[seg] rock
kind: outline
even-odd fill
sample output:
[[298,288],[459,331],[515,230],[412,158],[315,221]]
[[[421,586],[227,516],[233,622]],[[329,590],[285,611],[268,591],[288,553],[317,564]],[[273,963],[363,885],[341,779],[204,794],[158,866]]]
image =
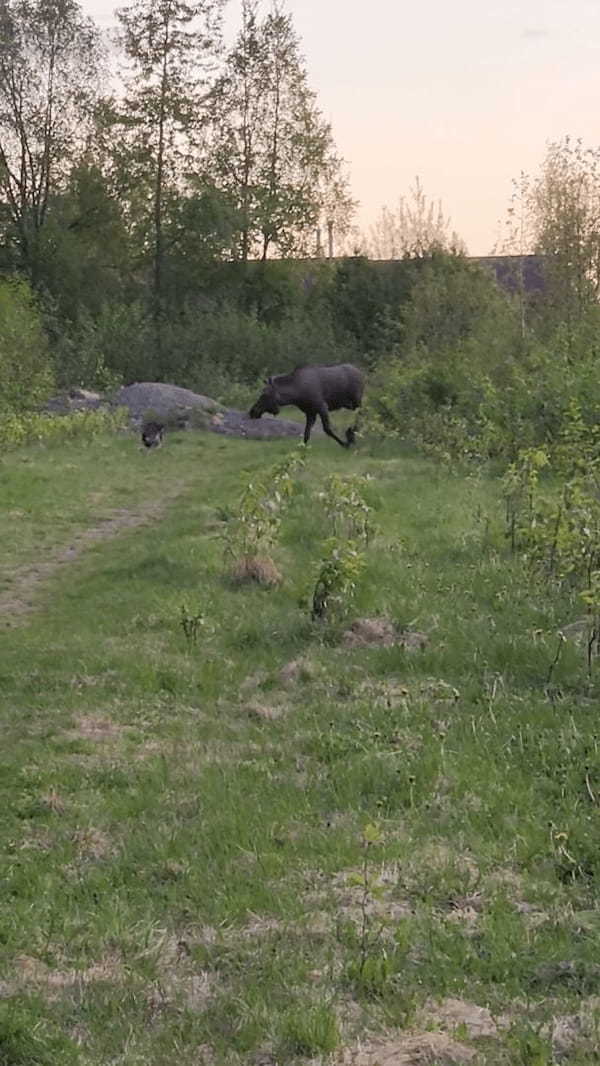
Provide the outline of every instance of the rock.
[[119,388],[111,397],[111,403],[117,407],[126,407],[134,420],[140,420],[150,411],[162,419],[175,419],[190,416],[195,409],[212,414],[224,409],[222,405],[208,397],[178,386],[166,383],[147,382],[133,384]]
[[[221,435],[254,439],[300,438],[304,430],[304,424],[302,423],[266,415],[259,419],[250,419],[247,413],[231,409],[222,411],[211,420],[210,430]],[[313,434],[319,434],[319,427],[315,427]]]
[[44,408],[46,412],[59,415],[64,414],[68,414],[74,411],[83,410],[91,410],[98,409],[104,402],[102,396],[98,393],[78,388],[74,388],[59,394],[47,401]]
[[[246,412],[227,408],[212,398],[172,384],[156,382],[140,382],[121,387],[111,394],[104,395],[79,388],[66,391],[49,400],[44,409],[49,413],[61,415],[77,410],[94,409],[105,405],[110,408],[124,407],[129,411],[132,423],[137,428],[146,417],[154,417],[165,424],[168,429],[204,429],[224,436],[253,439],[267,439],[300,438],[304,430],[304,422],[283,419],[265,415],[260,419],[250,419]],[[313,435],[324,435],[321,426],[314,426]]]
[[589,617],[585,617],[561,627],[560,632],[567,639],[572,640],[576,643],[582,643],[589,640],[590,632],[590,621]]
[[69,391],[69,395],[72,401],[77,402],[81,402],[88,405],[97,405],[103,400],[99,393],[79,388],[74,388]]

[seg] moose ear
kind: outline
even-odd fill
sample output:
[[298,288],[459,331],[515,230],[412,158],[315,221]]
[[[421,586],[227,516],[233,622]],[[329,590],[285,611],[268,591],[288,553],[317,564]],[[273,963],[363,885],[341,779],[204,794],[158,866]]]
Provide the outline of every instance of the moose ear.
[[273,378],[271,375],[269,378],[268,376],[267,383],[269,385],[273,385]]

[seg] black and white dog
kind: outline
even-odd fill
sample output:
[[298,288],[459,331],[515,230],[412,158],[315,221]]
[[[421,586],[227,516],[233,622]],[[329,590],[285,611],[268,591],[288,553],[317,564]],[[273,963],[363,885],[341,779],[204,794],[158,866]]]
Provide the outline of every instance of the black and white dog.
[[143,445],[147,448],[152,448],[159,447],[163,441],[164,426],[158,422],[152,421],[144,422],[141,428],[141,434]]

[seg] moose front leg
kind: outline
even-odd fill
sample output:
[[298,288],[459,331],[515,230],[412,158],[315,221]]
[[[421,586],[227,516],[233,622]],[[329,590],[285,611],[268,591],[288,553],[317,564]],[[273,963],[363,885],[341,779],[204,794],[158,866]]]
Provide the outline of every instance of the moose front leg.
[[311,435],[311,431],[313,427],[316,420],[316,413],[306,413],[306,422],[304,432],[304,444],[308,444]]

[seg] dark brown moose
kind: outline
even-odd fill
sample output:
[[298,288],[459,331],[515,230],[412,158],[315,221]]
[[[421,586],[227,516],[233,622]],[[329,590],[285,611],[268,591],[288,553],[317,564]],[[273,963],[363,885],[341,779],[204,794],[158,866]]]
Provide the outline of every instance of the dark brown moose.
[[329,366],[302,366],[287,374],[269,377],[261,394],[249,412],[249,418],[258,419],[265,413],[277,415],[282,407],[292,405],[298,407],[306,416],[304,443],[308,443],[317,414],[320,418],[325,432],[343,447],[349,447],[355,440],[356,427],[349,427],[346,431],[346,439],[342,440],[334,431],[330,423],[329,412],[341,409],[358,410],[361,404],[364,386],[363,374],[349,363]]

